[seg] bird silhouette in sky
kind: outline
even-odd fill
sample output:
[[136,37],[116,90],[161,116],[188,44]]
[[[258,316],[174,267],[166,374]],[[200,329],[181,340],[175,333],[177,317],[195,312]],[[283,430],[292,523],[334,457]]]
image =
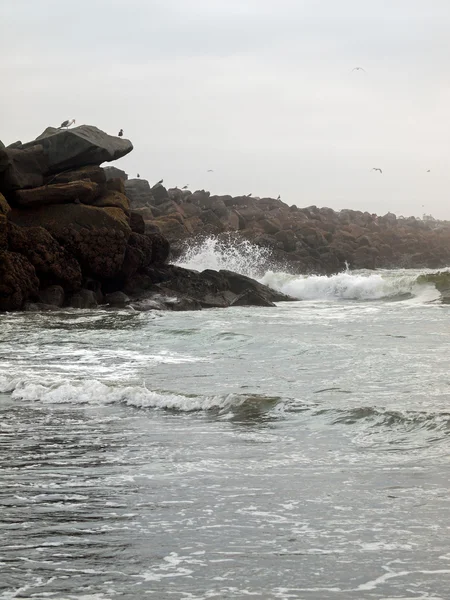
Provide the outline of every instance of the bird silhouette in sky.
[[366,70],[364,68],[360,67],[356,67],[352,69],[352,72],[357,71],[364,71],[362,72],[366,73]]
[[184,190],[188,188],[188,185],[186,185],[181,188],[183,190]]
[[430,168],[429,170],[428,168],[427,173],[431,172]]
[[371,170],[376,171],[378,171],[381,175],[383,172],[381,168],[374,168]]
[[213,169],[208,169],[207,171],[208,173],[213,172],[214,172]]

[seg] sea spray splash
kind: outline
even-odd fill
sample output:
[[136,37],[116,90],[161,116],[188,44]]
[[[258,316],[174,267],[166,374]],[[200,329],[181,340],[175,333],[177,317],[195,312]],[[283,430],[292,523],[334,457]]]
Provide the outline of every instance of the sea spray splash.
[[258,246],[245,239],[237,239],[231,236],[218,238],[212,236],[191,243],[176,262],[178,266],[199,271],[209,269],[217,271],[222,270],[229,270],[256,279],[261,278],[271,265],[271,252],[270,248]]

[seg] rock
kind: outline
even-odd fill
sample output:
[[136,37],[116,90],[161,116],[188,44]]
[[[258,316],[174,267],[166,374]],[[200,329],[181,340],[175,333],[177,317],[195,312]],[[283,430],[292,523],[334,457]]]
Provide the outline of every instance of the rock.
[[75,258],[56,241],[47,230],[41,227],[19,227],[13,223],[9,223],[8,230],[8,241],[9,249],[26,257],[33,266],[42,285],[47,286],[55,284],[60,285],[66,290],[73,291],[80,289],[82,276],[80,265]]
[[272,307],[276,306],[272,301],[268,300],[261,295],[257,292],[253,290],[249,290],[242,293],[232,302],[230,306],[236,307],[241,306],[251,306]]
[[144,219],[141,213],[136,211],[130,211],[130,227],[132,232],[143,234],[145,233],[145,224]]
[[94,308],[98,305],[95,293],[91,290],[83,289],[77,293],[72,296],[69,301],[69,305],[71,308],[86,309]]
[[44,303],[25,303],[24,307],[23,305],[23,310],[26,312],[43,312],[58,311],[60,307],[53,305],[46,304]]
[[101,196],[96,198],[90,202],[85,202],[85,204],[89,204],[93,206],[100,207],[114,207],[119,208],[128,216],[130,211],[130,207],[129,200],[125,195],[119,192],[115,191],[108,191]]
[[123,180],[119,178],[114,178],[116,179],[111,179],[107,181],[106,186],[107,190],[114,191],[118,192],[124,195],[125,195],[125,185],[124,180]]
[[88,165],[97,165],[119,159],[129,153],[133,148],[132,143],[128,140],[107,134],[96,127],[88,125],[83,125],[70,129],[63,129],[47,128],[36,140],[23,145],[24,150],[35,144],[37,140],[43,147],[48,164],[48,173],[56,173],[68,169],[72,169]]
[[105,302],[112,306],[124,306],[130,303],[130,298],[122,292],[119,291],[111,293],[105,295]]
[[4,251],[8,248],[8,238],[7,234],[8,228],[8,224],[6,216],[2,214],[0,214],[0,253]]
[[99,192],[99,185],[90,181],[73,181],[69,183],[52,184],[35,188],[16,191],[14,195],[15,202],[20,206],[30,208],[53,204],[63,204],[79,202],[86,204],[92,204]]
[[38,297],[39,301],[42,305],[48,305],[56,307],[62,307],[64,303],[65,298],[65,294],[64,290],[61,286],[57,285],[53,285],[39,291]]
[[153,203],[153,198],[149,183],[146,179],[131,179],[126,181],[125,182],[125,193],[129,200],[131,208],[134,209],[149,206]]
[[169,242],[165,236],[158,232],[145,233],[151,239],[152,243],[152,264],[154,265],[161,266],[165,264],[169,257],[170,251],[170,246]]
[[52,205],[31,210],[12,210],[10,214],[10,220],[15,223],[24,227],[38,225],[44,228],[69,252],[78,260],[84,273],[101,279],[114,277],[120,273],[124,258],[128,239],[131,232],[127,221],[127,217],[121,209],[112,207],[102,208],[80,204],[70,204],[66,205]]
[[4,252],[0,254],[0,311],[7,311],[20,310],[28,299],[36,297],[39,287],[39,281],[36,276],[35,269],[25,257],[19,254],[12,252]]
[[75,182],[87,180],[97,184],[103,189],[106,189],[106,179],[105,170],[98,166],[94,165],[88,165],[80,168],[66,171],[50,176],[46,178],[46,184],[59,184]]
[[168,200],[170,200],[168,192],[166,188],[161,184],[157,184],[151,188],[151,193],[153,198],[153,202],[152,203],[157,206]]
[[[34,143],[26,149],[9,149],[0,152],[6,153],[8,162],[0,174],[0,191],[5,192],[9,192],[17,190],[42,186],[44,182],[44,175],[48,172],[49,164],[42,145],[34,145]],[[3,159],[0,160],[6,160],[3,153]]]
[[108,167],[103,167],[103,170],[105,174],[106,180],[109,181],[109,180],[119,178],[125,181],[128,180],[128,176],[125,171],[122,170],[114,166],[106,166]]

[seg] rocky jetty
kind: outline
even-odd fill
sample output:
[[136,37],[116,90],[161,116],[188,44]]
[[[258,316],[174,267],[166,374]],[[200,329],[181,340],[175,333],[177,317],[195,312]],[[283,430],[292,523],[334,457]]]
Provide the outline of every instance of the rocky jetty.
[[381,216],[365,212],[350,210],[335,211],[328,208],[290,206],[280,200],[265,198],[215,196],[203,190],[194,192],[177,189],[165,189],[161,184],[152,188],[143,180],[130,179],[124,183],[133,209],[141,215],[147,232],[158,230],[171,242],[173,255],[182,251],[184,245],[202,236],[215,236],[232,235],[249,240],[256,245],[269,248],[274,261],[290,272],[301,273],[332,274],[343,270],[348,266],[355,269],[398,268],[439,268],[450,264],[450,222],[398,217],[391,213]]
[[273,302],[288,298],[245,277],[228,272],[190,272],[167,264],[170,248],[168,240],[158,225],[151,226],[152,212],[146,205],[149,197],[155,203],[165,203],[167,193],[163,187],[152,188],[143,180],[127,180],[126,174],[115,167],[101,167],[102,163],[120,159],[134,148],[129,140],[109,135],[93,126],[83,125],[72,129],[47,128],[36,140],[26,143],[16,142],[7,148],[0,141],[0,311],[57,309],[61,307],[91,308],[101,304],[132,307],[143,310],[155,308],[176,310],[243,305],[273,306]]

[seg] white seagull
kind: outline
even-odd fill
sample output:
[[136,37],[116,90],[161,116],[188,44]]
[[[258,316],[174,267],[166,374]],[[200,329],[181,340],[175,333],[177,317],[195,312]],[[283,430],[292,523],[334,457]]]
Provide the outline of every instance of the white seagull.
[[65,128],[69,128],[72,124],[75,124],[75,119],[70,119],[72,120],[66,120],[60,125],[59,129]]

